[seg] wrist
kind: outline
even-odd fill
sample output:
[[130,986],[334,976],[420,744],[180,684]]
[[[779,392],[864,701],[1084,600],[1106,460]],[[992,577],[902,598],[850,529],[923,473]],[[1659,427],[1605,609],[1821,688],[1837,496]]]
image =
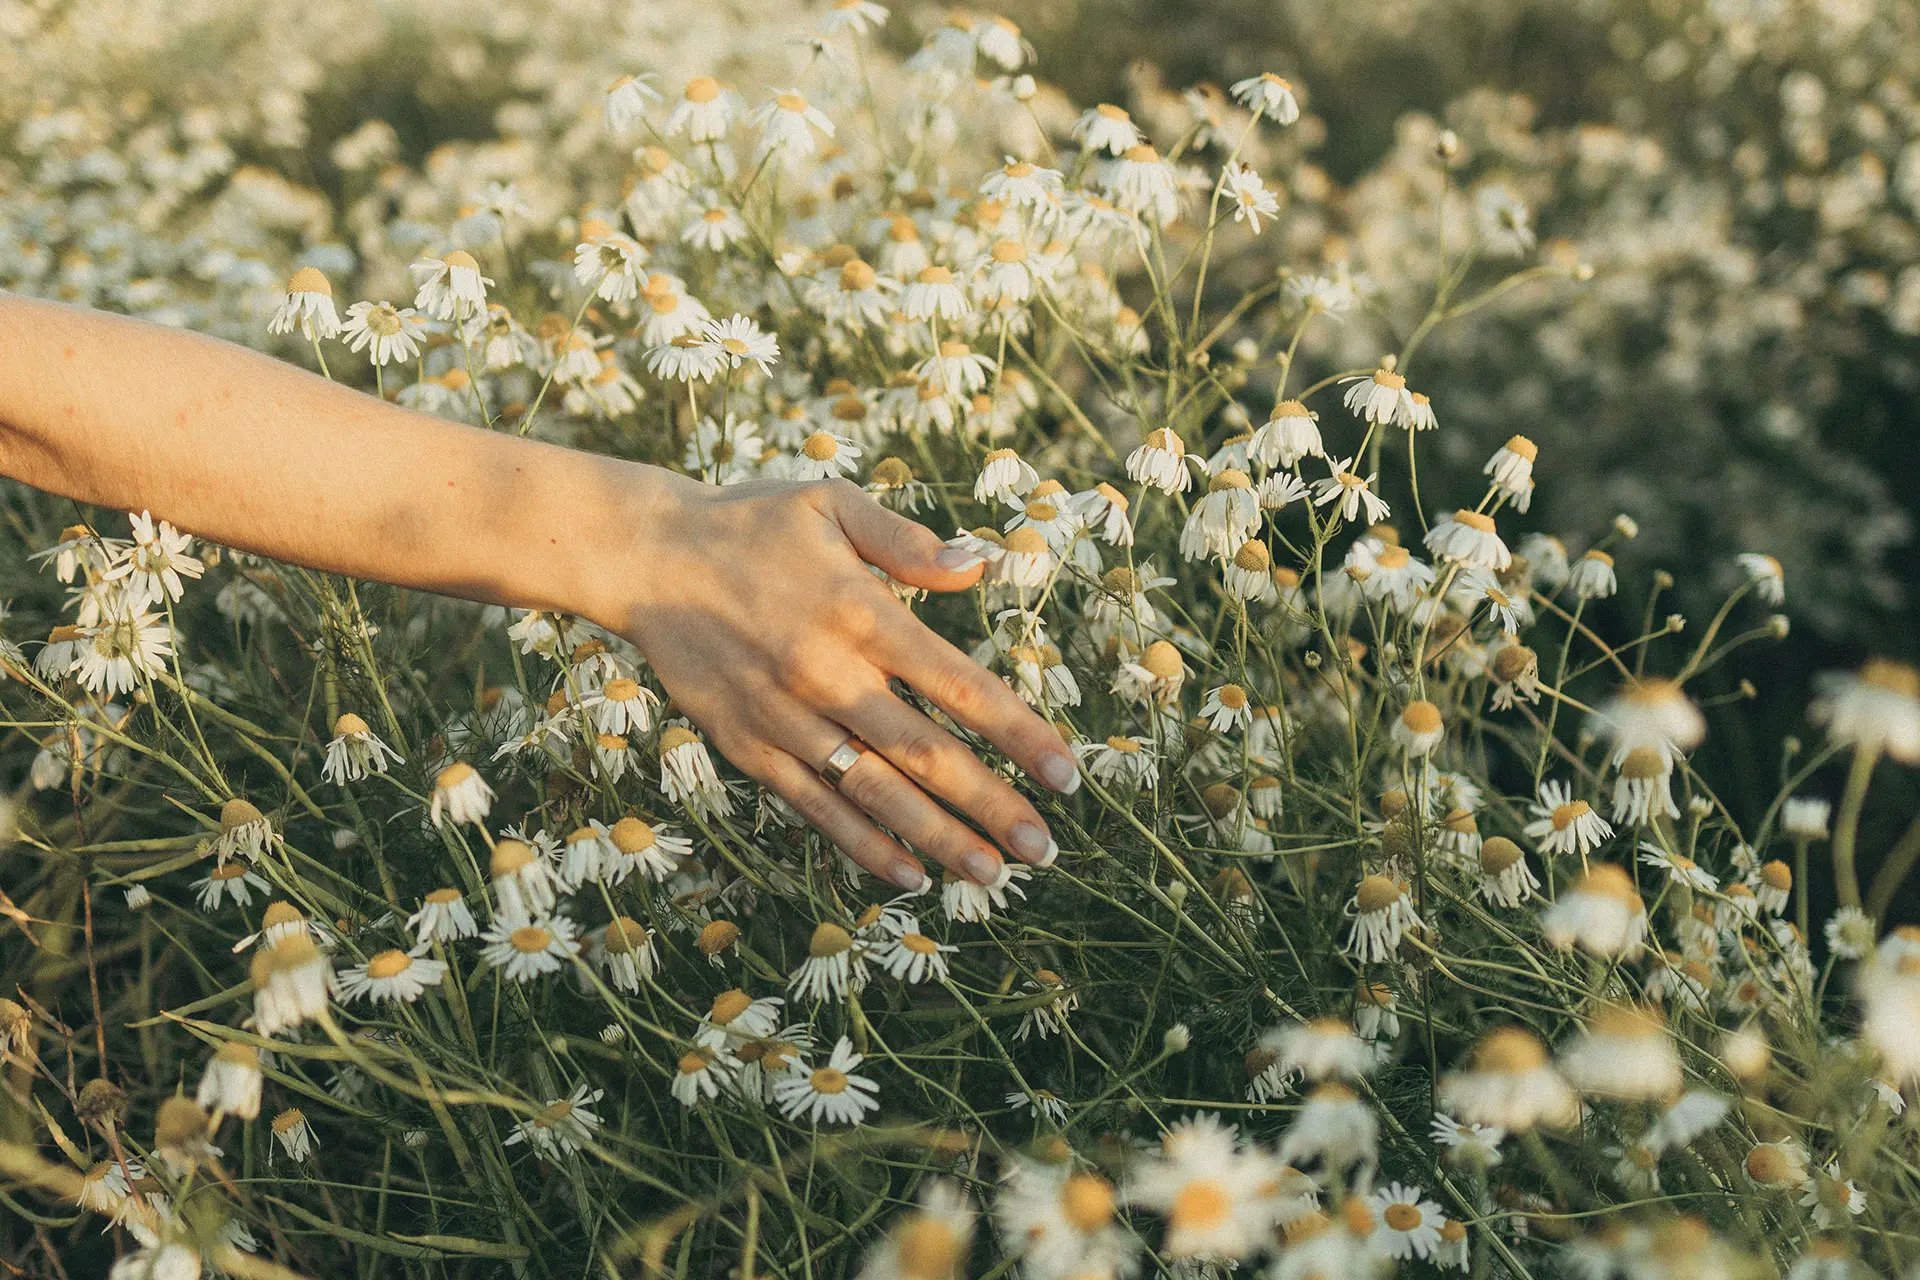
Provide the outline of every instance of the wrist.
[[706,485],[654,466],[581,453],[582,473],[561,501],[555,520],[568,534],[559,539],[549,581],[564,585],[559,608],[615,633],[630,632],[636,618],[659,604],[672,582],[670,543],[684,524],[688,506],[698,501]]

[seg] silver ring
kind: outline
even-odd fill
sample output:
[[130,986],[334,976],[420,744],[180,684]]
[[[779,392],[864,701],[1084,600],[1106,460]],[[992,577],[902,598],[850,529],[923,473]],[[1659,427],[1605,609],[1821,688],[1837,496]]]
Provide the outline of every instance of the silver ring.
[[870,748],[856,736],[850,736],[833,751],[819,771],[824,780],[837,790],[850,770]]

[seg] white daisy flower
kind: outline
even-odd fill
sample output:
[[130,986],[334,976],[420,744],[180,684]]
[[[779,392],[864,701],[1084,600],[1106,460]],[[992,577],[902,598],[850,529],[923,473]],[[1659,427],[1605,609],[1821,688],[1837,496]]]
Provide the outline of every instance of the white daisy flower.
[[268,322],[268,333],[285,334],[298,329],[302,337],[311,342],[335,337],[342,327],[333,302],[331,285],[324,273],[308,265],[300,269],[288,280],[283,299]]
[[550,1160],[575,1153],[592,1142],[604,1122],[591,1108],[604,1097],[604,1089],[588,1089],[583,1083],[575,1087],[567,1097],[547,1102],[536,1115],[519,1120],[503,1142],[504,1147],[527,1143],[540,1155]]
[[1391,1181],[1386,1187],[1374,1191],[1367,1199],[1374,1212],[1376,1225],[1369,1239],[1372,1246],[1387,1257],[1402,1261],[1413,1258],[1432,1259],[1443,1244],[1441,1230],[1447,1221],[1438,1203],[1428,1199],[1420,1188]]
[[1234,83],[1230,88],[1234,99],[1256,115],[1283,125],[1291,124],[1298,120],[1300,111],[1293,87],[1286,79],[1269,72]]
[[1524,834],[1545,853],[1562,856],[1573,855],[1584,859],[1613,834],[1613,827],[1585,801],[1574,797],[1568,784],[1557,780],[1547,780],[1540,785],[1538,801],[1529,807],[1535,819],[1524,828]]
[[423,946],[431,942],[447,942],[473,937],[478,931],[478,925],[460,890],[450,887],[442,887],[428,893],[423,900],[421,908],[407,918],[406,926],[415,932],[417,944]]
[[843,1036],[838,1040],[825,1066],[788,1074],[774,1085],[775,1100],[788,1120],[811,1124],[857,1125],[863,1123],[866,1114],[879,1108],[877,1083],[857,1070],[865,1058],[854,1051],[850,1040]]
[[350,967],[339,972],[339,990],[344,999],[366,998],[371,1001],[414,1001],[429,987],[440,985],[448,969],[444,962],[426,958],[420,953],[390,949],[376,954],[363,964]]
[[541,976],[557,972],[573,957],[577,948],[577,928],[568,917],[554,915],[535,923],[516,924],[506,919],[496,920],[480,937],[485,944],[481,953],[489,965],[502,973],[509,981],[525,984]]
[[322,767],[323,777],[334,786],[360,780],[371,774],[384,774],[392,763],[402,763],[402,758],[382,741],[361,717],[351,712],[344,712],[336,720],[332,738],[326,746]]
[[744,315],[736,314],[722,320],[709,320],[701,332],[701,348],[727,368],[737,369],[744,363],[753,363],[764,373],[771,373],[772,365],[781,357],[777,339],[761,330],[754,320]]

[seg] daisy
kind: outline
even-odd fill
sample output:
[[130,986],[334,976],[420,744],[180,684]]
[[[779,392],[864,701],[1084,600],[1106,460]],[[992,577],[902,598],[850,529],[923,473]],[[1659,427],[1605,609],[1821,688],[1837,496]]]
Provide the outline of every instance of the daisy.
[[652,931],[624,914],[615,918],[603,930],[589,936],[588,959],[602,971],[615,989],[630,994],[638,993],[643,982],[652,978],[659,965]]
[[1003,448],[991,451],[986,456],[973,490],[977,502],[1003,502],[1023,494],[1039,483],[1038,473],[1012,449]]
[[609,132],[618,135],[626,132],[635,125],[643,122],[648,106],[662,96],[649,84],[650,76],[621,75],[609,84],[605,94],[605,121]]
[[223,802],[220,815],[220,829],[211,846],[217,860],[223,863],[235,856],[258,860],[276,843],[276,838],[266,817],[257,807],[243,797],[235,797]]
[[1327,459],[1330,477],[1315,481],[1313,487],[1315,505],[1324,506],[1335,504],[1343,519],[1349,522],[1357,521],[1363,506],[1368,524],[1378,524],[1390,515],[1390,507],[1373,492],[1374,476],[1361,477],[1352,471],[1355,459]]
[[1105,185],[1116,206],[1123,211],[1154,222],[1170,223],[1178,219],[1180,194],[1176,172],[1149,143],[1142,142],[1129,148],[1117,159],[1104,163]]
[[340,992],[344,999],[365,998],[374,1002],[395,1000],[411,1002],[417,999],[427,987],[439,985],[448,970],[445,963],[401,950],[385,950],[371,957],[365,964],[353,966],[341,971],[339,977]]
[[479,936],[483,942],[482,957],[510,981],[524,984],[544,975],[558,972],[577,949],[577,928],[569,918],[557,915],[548,917],[537,923],[514,924],[511,920],[498,920]]
[[1044,534],[1036,528],[1026,526],[1014,530],[1005,536],[1001,546],[1001,554],[991,560],[990,581],[1012,587],[1022,596],[1045,589],[1060,565]]
[[1784,603],[1784,571],[1779,561],[1771,555],[1752,553],[1744,553],[1736,557],[1736,562],[1762,602],[1774,606]]
[[1728,1099],[1704,1090],[1688,1090],[1671,1102],[1656,1118],[1646,1140],[1649,1146],[1658,1151],[1684,1149],[1716,1126],[1730,1113],[1731,1105]]
[[1704,716],[1676,682],[1660,678],[1644,678],[1631,683],[1597,707],[1591,721],[1594,728],[1608,737],[1614,748],[1616,763],[1634,749],[1653,748],[1671,757],[1697,748],[1707,734]]
[[868,1252],[858,1273],[858,1280],[956,1280],[965,1274],[974,1228],[974,1210],[968,1198],[955,1184],[943,1178],[929,1179],[915,1209],[897,1217],[889,1229]]
[[483,825],[494,798],[494,792],[472,766],[463,762],[457,762],[440,770],[435,779],[429,807],[429,820],[433,826],[440,827],[443,815],[456,825],[466,823]]
[[1185,446],[1178,434],[1169,428],[1155,428],[1126,459],[1126,472],[1131,479],[1167,493],[1185,492],[1191,487],[1192,475],[1187,463]]
[[1421,925],[1404,884],[1382,874],[1371,874],[1362,878],[1345,911],[1353,921],[1343,948],[1347,954],[1364,963],[1386,963],[1392,959],[1407,929]]
[[1543,913],[1540,926],[1549,944],[1564,950],[1575,946],[1601,957],[1636,955],[1643,947],[1648,925],[1645,907],[1626,870],[1614,864],[1596,863],[1578,877]]
[[1866,1211],[1866,1196],[1853,1180],[1841,1177],[1836,1162],[1829,1160],[1807,1180],[1799,1200],[1800,1205],[1811,1210],[1809,1215],[1817,1229],[1834,1230]]
[[341,326],[333,301],[331,284],[323,273],[311,266],[300,268],[288,281],[283,299],[268,322],[268,333],[285,334],[298,328],[303,338],[310,342],[332,338],[340,332]]
[[1828,824],[1831,813],[1831,803],[1820,797],[1796,797],[1785,800],[1781,812],[1781,827],[1785,834],[1798,841],[1816,841],[1828,838]]
[[1187,675],[1185,660],[1176,646],[1166,640],[1156,640],[1149,645],[1137,661],[1122,662],[1111,688],[1113,692],[1125,699],[1166,707],[1176,702]]
[[1435,577],[1432,567],[1412,557],[1406,548],[1397,544],[1384,546],[1374,555],[1370,566],[1349,565],[1348,572],[1359,579],[1363,594],[1370,600],[1387,603],[1397,612],[1407,612],[1433,585]]
[[630,677],[620,676],[606,682],[597,690],[586,695],[580,703],[598,732],[619,735],[648,733],[653,727],[653,714],[659,703],[658,697],[649,689]]
[[1611,825],[1596,813],[1586,801],[1574,798],[1568,785],[1555,779],[1541,783],[1538,801],[1530,807],[1536,819],[1524,828],[1524,834],[1536,843],[1543,852],[1556,855],[1576,855],[1583,859],[1614,833]]
[[1411,1258],[1432,1259],[1442,1245],[1441,1229],[1448,1222],[1438,1204],[1426,1198],[1420,1188],[1392,1182],[1368,1196],[1377,1224],[1370,1238],[1370,1244],[1378,1251],[1394,1259],[1403,1261]]
[[323,777],[334,786],[360,780],[371,774],[384,774],[391,763],[400,763],[403,759],[374,734],[364,719],[354,713],[345,712],[336,719],[332,738],[326,746],[322,769]]
[[867,1113],[878,1109],[878,1084],[870,1078],[856,1072],[865,1058],[854,1051],[850,1040],[843,1036],[838,1040],[825,1066],[790,1074],[774,1085],[775,1100],[787,1119],[811,1124],[857,1125],[863,1122]]
[[1623,1004],[1604,1004],[1588,1016],[1585,1027],[1559,1054],[1559,1067],[1566,1080],[1586,1095],[1626,1101],[1641,1101],[1677,1096],[1682,1086],[1682,1068],[1676,1048],[1660,1013],[1651,1007]]
[[1425,536],[1425,544],[1438,558],[1460,564],[1499,572],[1508,568],[1512,559],[1510,551],[1499,537],[1492,517],[1478,512],[1462,509],[1435,523]]
[[1509,643],[1496,649],[1488,663],[1487,672],[1494,684],[1489,703],[1496,710],[1510,709],[1516,702],[1535,703],[1539,698],[1538,659],[1536,651],[1525,645]]
[[796,89],[781,90],[749,116],[749,122],[761,130],[756,155],[757,160],[779,155],[783,159],[797,159],[814,154],[818,145],[815,134],[834,137],[836,127],[827,116],[809,103]]
[[1613,795],[1612,812],[1615,822],[1645,825],[1660,817],[1676,818],[1680,815],[1671,795],[1673,760],[1666,752],[1656,748],[1643,746],[1627,751],[1620,760]]
[[1545,1045],[1532,1033],[1518,1027],[1502,1027],[1485,1034],[1475,1045],[1466,1068],[1442,1077],[1439,1086],[1441,1104],[1468,1123],[1514,1133],[1523,1132],[1539,1124],[1563,1128],[1578,1121],[1580,1110],[1577,1097],[1550,1063]]
[[688,81],[680,101],[668,116],[664,129],[668,137],[686,133],[690,142],[697,144],[719,141],[727,135],[742,104],[738,95],[711,76],[699,76]]
[[921,270],[905,287],[901,301],[902,313],[910,320],[936,320],[957,321],[966,315],[971,308],[964,289],[949,268],[937,265],[929,265]]
[[550,1160],[575,1153],[592,1142],[602,1126],[602,1119],[591,1108],[603,1098],[605,1090],[590,1090],[583,1084],[575,1087],[567,1097],[548,1102],[534,1115],[518,1121],[513,1130],[503,1141],[504,1147],[527,1143],[541,1156]]
[[[1537,456],[1537,446],[1525,435],[1514,435],[1492,455],[1483,468],[1483,473],[1491,477],[1494,487],[1510,499],[1518,501],[1530,495],[1533,488],[1532,472]],[[1527,508],[1518,506],[1523,511]]]
[[702,210],[688,221],[680,235],[682,243],[714,253],[722,252],[746,238],[750,232],[748,225],[733,208],[723,205],[716,205]]
[[1272,73],[1263,73],[1234,83],[1230,88],[1235,100],[1259,117],[1263,117],[1282,125],[1291,124],[1298,120],[1300,111],[1295,93],[1290,82]]
[[1714,893],[1719,887],[1718,878],[1700,866],[1691,858],[1676,852],[1670,852],[1651,842],[1642,842],[1639,863],[1664,871],[1673,882],[1702,893]]
[[831,999],[843,1000],[862,989],[867,983],[866,960],[863,949],[857,947],[851,934],[844,928],[831,922],[822,922],[815,927],[810,939],[807,958],[789,979],[788,988],[796,996],[817,1001]]
[[457,322],[485,319],[486,305],[485,289],[495,282],[481,275],[477,260],[464,250],[456,249],[437,259],[429,258],[413,263],[411,269],[417,281],[416,307],[424,314],[437,319]]
[[709,320],[701,332],[701,348],[727,368],[737,369],[744,363],[753,363],[764,373],[771,373],[772,365],[781,357],[777,339],[761,330],[757,323],[747,315],[735,314],[723,320]]
[[229,1115],[245,1120],[255,1119],[259,1114],[262,1089],[262,1073],[260,1052],[252,1046],[231,1041],[222,1044],[207,1064],[196,1094],[197,1105],[210,1112]]
[[423,946],[431,942],[446,942],[472,937],[478,932],[478,926],[460,891],[451,887],[443,887],[430,892],[424,898],[420,909],[407,918],[406,926],[415,931],[416,943]]
[[156,1235],[155,1243],[126,1253],[115,1262],[108,1274],[108,1280],[199,1280],[203,1273],[201,1254],[190,1246],[174,1242],[159,1243]]

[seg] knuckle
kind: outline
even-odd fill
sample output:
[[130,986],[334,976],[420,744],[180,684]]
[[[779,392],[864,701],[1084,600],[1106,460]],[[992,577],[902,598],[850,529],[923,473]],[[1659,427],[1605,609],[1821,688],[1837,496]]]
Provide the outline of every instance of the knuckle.
[[943,668],[934,679],[934,687],[930,692],[932,699],[955,717],[963,721],[974,719],[984,712],[988,704],[988,694],[984,687],[985,673],[970,669],[967,665],[956,662]]
[[907,737],[897,745],[897,762],[909,776],[922,779],[932,779],[943,773],[949,759],[946,747],[930,734],[923,733]]

